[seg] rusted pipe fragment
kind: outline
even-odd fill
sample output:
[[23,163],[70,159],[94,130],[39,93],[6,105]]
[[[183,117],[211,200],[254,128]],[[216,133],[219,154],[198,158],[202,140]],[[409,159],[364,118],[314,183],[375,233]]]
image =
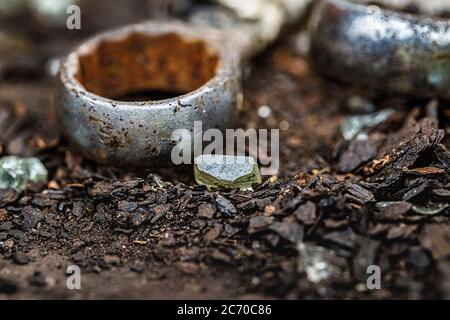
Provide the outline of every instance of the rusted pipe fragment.
[[317,68],[321,73],[345,82],[390,93],[424,97],[437,97],[450,98],[450,20],[437,17],[428,17],[360,3],[362,1],[323,0],[315,9],[312,15],[309,28],[311,39],[311,58]]
[[[111,166],[125,166],[148,167],[169,163],[171,151],[177,141],[172,141],[172,133],[178,129],[192,129],[195,121],[201,121],[204,129],[215,128],[224,129],[235,110],[241,103],[240,56],[218,31],[199,28],[177,22],[149,22],[125,27],[96,36],[79,47],[62,63],[60,74],[59,116],[62,128],[70,142],[87,157]],[[163,100],[138,101],[136,94],[144,91],[170,92],[175,94]]]

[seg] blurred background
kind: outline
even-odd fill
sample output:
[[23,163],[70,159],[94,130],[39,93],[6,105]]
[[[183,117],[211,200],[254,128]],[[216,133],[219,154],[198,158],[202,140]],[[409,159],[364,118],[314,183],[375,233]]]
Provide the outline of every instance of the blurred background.
[[[163,19],[169,16],[182,15],[192,6],[192,0],[117,0],[113,2],[104,0],[93,1],[89,0],[0,0],[0,66],[0,79],[8,76],[8,69],[22,70],[28,72],[39,72],[43,70],[33,70],[33,66],[41,65],[42,60],[50,59],[55,56],[64,54],[72,44],[89,35],[111,27],[137,22],[147,19]],[[72,3],[81,7],[81,30],[67,30],[66,21],[69,15],[65,12]],[[37,50],[29,50],[34,47]]]

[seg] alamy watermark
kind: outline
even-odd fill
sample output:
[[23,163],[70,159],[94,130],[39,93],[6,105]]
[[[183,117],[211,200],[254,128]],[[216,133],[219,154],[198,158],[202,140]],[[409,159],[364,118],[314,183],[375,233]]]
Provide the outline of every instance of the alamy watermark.
[[203,131],[203,123],[200,121],[195,121],[193,130],[185,129],[179,129],[174,131],[172,135],[172,141],[176,144],[172,150],[171,157],[172,162],[176,165],[187,164],[192,164],[192,159],[202,155],[212,154],[242,156],[248,155],[252,157],[261,164],[261,175],[276,175],[279,169],[280,163],[279,149],[280,129],[246,129],[225,129],[225,136],[223,131],[214,128]]
[[66,283],[67,289],[72,290],[81,290],[81,270],[79,266],[75,265],[71,265],[67,267],[66,273],[68,276]]
[[66,12],[68,15],[68,17],[66,21],[66,25],[67,29],[72,30],[80,30],[81,28],[81,8],[77,5],[70,5],[69,7],[68,5]]
[[381,288],[381,268],[377,265],[371,265],[367,267],[366,273],[369,275],[366,281],[366,283],[367,289],[372,290],[380,290]]

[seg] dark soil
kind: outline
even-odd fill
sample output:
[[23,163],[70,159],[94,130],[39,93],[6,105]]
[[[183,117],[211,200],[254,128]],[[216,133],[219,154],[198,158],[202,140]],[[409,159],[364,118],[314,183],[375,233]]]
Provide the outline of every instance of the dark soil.
[[[284,120],[280,144],[282,169],[278,178],[269,178],[253,192],[227,191],[208,191],[194,184],[192,168],[159,168],[149,172],[136,173],[99,166],[72,151],[60,135],[54,112],[54,85],[45,71],[48,59],[65,53],[83,38],[104,28],[140,20],[143,16],[139,8],[120,10],[125,1],[117,1],[115,9],[102,11],[105,17],[91,16],[92,11],[85,11],[86,23],[81,34],[39,26],[29,19],[5,21],[2,29],[27,39],[27,47],[22,51],[0,56],[0,155],[14,154],[39,157],[50,171],[50,182],[46,185],[30,185],[28,192],[0,191],[0,299],[29,298],[281,298],[411,299],[450,298],[450,231],[448,203],[450,196],[450,155],[447,134],[450,127],[448,102],[436,100],[412,100],[407,97],[387,97],[323,80],[314,73],[301,47],[301,26],[283,36],[279,42],[252,63],[245,81],[245,108],[240,126],[244,128],[278,128]],[[396,111],[389,119],[371,131],[366,141],[344,141],[340,131],[340,122],[346,117],[368,107],[369,101],[377,109],[392,108]],[[311,282],[304,267],[305,249],[323,247],[322,260],[333,267],[333,275],[320,283]],[[66,267],[74,263],[82,268],[82,290],[67,290],[66,285]],[[382,290],[367,290],[367,266],[380,265]],[[261,105],[271,106],[272,114],[267,118],[259,118],[257,111]],[[353,103],[358,96],[366,97],[358,104]]]

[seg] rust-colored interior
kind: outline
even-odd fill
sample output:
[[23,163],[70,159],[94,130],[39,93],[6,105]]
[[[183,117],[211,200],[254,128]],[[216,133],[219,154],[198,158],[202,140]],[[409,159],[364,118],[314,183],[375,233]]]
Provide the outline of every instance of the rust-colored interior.
[[139,33],[133,33],[122,40],[116,41],[102,41],[93,51],[86,55],[80,56],[80,69],[76,76],[87,90],[104,97],[120,100],[120,97],[141,92],[167,92],[182,94],[195,90],[207,82],[214,76],[219,59],[217,55],[210,50],[204,41],[192,39],[185,39],[173,33],[157,36],[151,36]]

